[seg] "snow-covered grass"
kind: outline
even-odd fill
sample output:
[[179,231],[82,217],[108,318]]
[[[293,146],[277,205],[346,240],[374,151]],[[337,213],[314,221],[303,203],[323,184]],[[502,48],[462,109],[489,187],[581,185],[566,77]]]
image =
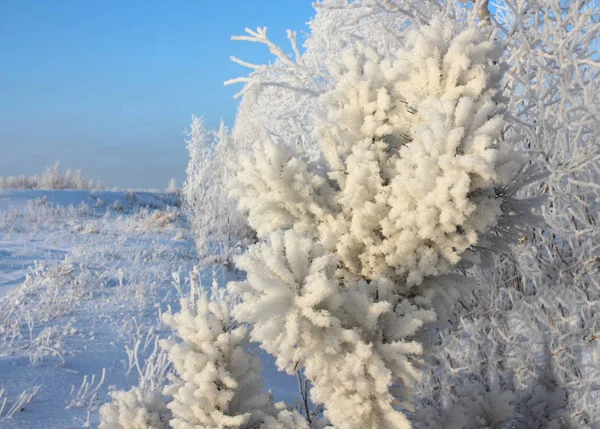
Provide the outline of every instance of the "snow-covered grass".
[[[179,291],[188,288],[188,274],[197,260],[196,250],[175,196],[166,194],[72,191],[5,191],[0,196],[0,393],[0,428],[69,428],[96,427],[99,422],[98,407],[109,400],[109,391],[115,388],[128,390],[142,375],[164,370],[157,362],[157,340],[171,335],[171,329],[159,323],[159,316],[171,306],[178,310]],[[202,284],[211,284],[212,268],[208,267],[201,275]],[[145,359],[154,355],[154,364],[145,366]],[[288,398],[294,394],[294,380],[291,380]],[[216,277],[226,279],[225,275],[216,273]]]

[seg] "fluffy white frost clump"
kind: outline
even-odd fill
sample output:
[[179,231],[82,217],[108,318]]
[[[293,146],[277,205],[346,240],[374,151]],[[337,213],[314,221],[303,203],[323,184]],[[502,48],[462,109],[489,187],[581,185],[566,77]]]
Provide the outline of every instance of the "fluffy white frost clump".
[[158,391],[147,391],[138,387],[135,387],[128,391],[115,391],[111,393],[112,402],[103,405],[100,409],[101,422],[98,429],[165,429],[169,428],[168,422],[170,417],[170,413],[165,404],[163,396]]
[[290,410],[284,409],[279,412],[276,417],[270,416],[265,416],[265,418],[259,429],[310,429],[309,425],[304,417],[294,410]]
[[178,379],[165,389],[165,394],[173,398],[167,407],[172,411],[173,417],[169,424],[172,429],[190,429],[199,427],[216,428],[244,428],[261,422],[264,416],[272,407],[269,396],[262,391],[261,366],[257,358],[246,353],[243,348],[247,343],[246,328],[237,324],[230,318],[230,304],[224,295],[219,296],[215,293],[211,300],[205,295],[183,300],[181,312],[174,314],[167,313],[163,317],[164,322],[176,330],[181,341],[165,340],[160,344],[169,354],[169,358],[173,363]]
[[385,57],[368,48],[359,46],[344,53],[340,62],[328,65],[335,87],[321,97],[322,109],[328,114],[318,128],[324,161],[318,166],[307,163],[302,155],[291,148],[266,142],[255,146],[254,158],[245,162],[233,192],[239,199],[241,208],[248,212],[250,224],[262,238],[279,228],[294,228],[316,236],[328,252],[337,252],[344,267],[352,273],[370,279],[385,277],[415,285],[428,276],[446,274],[460,261],[466,250],[478,243],[478,239],[492,229],[506,213],[502,210],[503,198],[496,191],[510,182],[523,164],[506,144],[496,139],[503,125],[503,111],[499,101],[497,84],[500,77],[499,52],[487,36],[475,27],[461,28],[455,23],[434,19],[430,24],[408,34],[405,49]]
[[240,207],[248,212],[248,221],[261,237],[266,237],[273,231],[295,227],[300,230],[312,232],[319,221],[329,214],[332,210],[328,207],[334,194],[324,177],[311,171],[298,152],[289,146],[279,145],[267,140],[256,144],[252,153],[245,159],[241,159],[241,171],[234,179],[231,194],[238,199]]

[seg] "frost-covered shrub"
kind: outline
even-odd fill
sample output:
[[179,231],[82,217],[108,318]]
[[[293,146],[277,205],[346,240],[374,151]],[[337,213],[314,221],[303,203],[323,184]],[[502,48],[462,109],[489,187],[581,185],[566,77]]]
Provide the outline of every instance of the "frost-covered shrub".
[[436,17],[430,23],[408,32],[403,47],[392,54],[383,54],[360,44],[344,52],[338,61],[328,64],[331,87],[317,101],[327,116],[316,121],[315,134],[323,155],[318,162],[310,161],[303,150],[271,141],[256,142],[252,156],[243,162],[232,189],[262,242],[252,246],[237,264],[248,273],[248,281],[230,285],[230,291],[241,294],[242,303],[234,310],[236,320],[252,325],[251,338],[276,357],[279,368],[292,373],[301,367],[312,383],[312,401],[325,404],[325,414],[336,428],[374,427],[385,428],[410,427],[407,417],[395,407],[399,401],[409,408],[418,375],[426,327],[436,321],[437,312],[445,315],[462,291],[445,275],[478,261],[477,247],[488,248],[498,242],[513,242],[532,218],[527,212],[531,204],[514,198],[517,189],[531,178],[534,169],[524,168],[525,157],[513,151],[509,141],[500,138],[505,116],[498,90],[501,71],[497,46],[478,27]]
[[[528,355],[536,371],[525,386],[519,385],[520,372],[527,372],[529,368],[516,366],[515,355],[523,353],[516,348],[526,339],[509,338],[512,345],[503,343],[501,337],[508,334],[499,332],[504,328],[502,320],[494,319],[491,324],[461,322],[460,331],[446,339],[443,344],[442,353],[437,354],[440,363],[428,371],[420,382],[419,391],[424,394],[417,399],[415,429],[456,429],[509,427],[514,428],[545,428],[566,429],[576,427],[568,410],[568,388],[558,381],[556,368],[552,367],[553,358],[547,346],[539,351],[539,356]],[[487,326],[479,332],[475,331],[480,326]],[[505,346],[514,348],[509,351]]]
[[[455,333],[444,336],[434,355],[453,361],[454,370],[438,366],[437,379],[447,379],[449,371],[493,363],[515,373],[509,386],[517,396],[514,427],[600,427],[600,356],[597,338],[600,327],[600,285],[598,281],[598,213],[600,166],[598,99],[600,76],[597,60],[599,33],[597,4],[593,2],[497,1],[491,22],[496,40],[501,43],[507,65],[503,84],[506,88],[508,114],[502,134],[506,139],[518,140],[523,149],[540,153],[539,161],[547,168],[548,176],[522,191],[524,195],[544,195],[548,199],[538,212],[545,221],[504,256],[499,257],[477,276],[480,285],[472,299],[463,300]],[[421,398],[427,401],[439,384],[431,379],[423,387]],[[456,400],[453,390],[445,388],[445,401]],[[490,374],[497,377],[500,371],[491,369]]]
[[490,386],[476,378],[462,377],[455,377],[451,387],[455,395],[452,402],[437,401],[420,408],[414,427],[420,429],[465,429],[476,428],[487,429],[505,427],[509,423],[514,421],[516,397],[513,391],[503,389],[499,384],[494,383]]
[[231,263],[231,257],[253,240],[254,233],[243,216],[237,211],[235,202],[228,197],[228,182],[234,177],[241,154],[237,153],[228,130],[223,124],[217,133],[207,130],[204,126],[202,118],[194,117],[188,132],[187,146],[190,158],[186,172],[187,176],[182,191],[184,211],[187,215],[191,230],[195,238],[200,259],[212,262]]

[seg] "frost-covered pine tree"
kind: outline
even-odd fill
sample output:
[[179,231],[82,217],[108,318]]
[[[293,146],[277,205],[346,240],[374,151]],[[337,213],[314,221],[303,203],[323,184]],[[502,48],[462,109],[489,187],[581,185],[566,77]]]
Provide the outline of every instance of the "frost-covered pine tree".
[[246,327],[231,319],[230,310],[231,305],[224,291],[213,290],[212,300],[205,294],[193,295],[181,301],[181,310],[174,314],[168,313],[163,316],[163,321],[177,331],[180,341],[165,340],[160,344],[167,351],[175,369],[176,378],[165,390],[165,394],[173,399],[167,405],[173,416],[169,423],[172,429],[211,428],[245,428],[256,427],[266,414],[272,413],[273,406],[268,394],[262,391],[261,367],[259,359],[247,353],[244,349],[248,339]]
[[[396,2],[353,2],[349,3],[332,1],[318,4],[320,14],[323,10],[327,15],[325,22],[311,22],[312,28],[324,34],[327,28],[351,29],[356,37],[370,42],[367,49],[353,47],[360,55],[347,55],[347,49],[337,56],[334,51],[330,57],[339,59],[333,66],[324,59],[333,45],[337,48],[345,44],[332,42],[345,37],[320,38],[313,34],[306,46],[318,46],[314,53],[308,50],[301,60],[291,65],[289,59],[279,58],[276,68],[283,71],[274,79],[268,67],[263,68],[257,67],[248,80],[247,88],[266,87],[287,87],[293,92],[296,86],[303,86],[299,92],[309,98],[311,92],[316,94],[312,100],[302,100],[303,109],[314,109],[314,114],[303,129],[297,131],[295,141],[309,141],[306,130],[318,130],[310,135],[323,147],[321,162],[313,162],[315,157],[309,150],[282,144],[278,136],[257,144],[253,158],[246,164],[247,176],[238,177],[238,188],[233,191],[240,199],[242,207],[248,211],[251,225],[257,228],[258,235],[267,238],[277,229],[292,229],[315,238],[326,247],[326,252],[332,252],[342,259],[342,270],[350,271],[352,275],[377,278],[383,274],[395,281],[418,284],[425,278],[425,284],[435,278],[438,284],[448,283],[438,276],[448,270],[463,269],[473,262],[478,263],[482,256],[501,268],[496,259],[488,257],[499,251],[510,257],[516,247],[509,247],[520,240],[520,245],[515,249],[528,248],[526,244],[535,240],[536,235],[529,232],[527,225],[533,222],[532,210],[542,201],[538,197],[526,202],[521,199],[525,196],[536,196],[547,192],[547,183],[538,173],[535,165],[538,161],[551,172],[551,177],[560,178],[554,186],[572,185],[571,191],[562,195],[571,197],[578,196],[575,204],[580,215],[571,214],[571,225],[580,232],[575,233],[581,246],[583,237],[593,237],[590,233],[595,230],[593,210],[589,210],[594,203],[593,189],[598,177],[598,166],[597,145],[593,140],[598,121],[593,109],[592,94],[598,94],[593,89],[598,82],[593,51],[598,46],[593,35],[598,34],[591,2],[575,2],[540,4],[534,2],[524,5],[507,2],[496,6],[495,14],[489,14],[486,2],[477,2],[473,15],[464,6],[452,9],[452,5],[431,3],[419,9],[404,8]],[[456,189],[442,187],[457,180],[458,189],[460,181],[449,169],[445,169],[449,174],[436,181],[439,192],[431,184],[423,183],[419,179],[426,176],[411,175],[413,171],[439,171],[445,153],[427,151],[428,145],[418,140],[421,136],[405,132],[400,127],[406,119],[398,120],[398,113],[392,122],[386,115],[395,108],[387,106],[386,94],[392,94],[391,100],[404,100],[404,109],[398,109],[401,114],[422,118],[427,111],[427,118],[417,123],[426,138],[425,143],[435,142],[436,134],[421,123],[432,119],[435,110],[428,110],[426,89],[419,95],[420,84],[409,84],[403,93],[376,83],[376,87],[384,86],[386,92],[376,93],[367,85],[377,81],[377,56],[389,58],[391,49],[397,41],[393,35],[405,31],[407,21],[412,26],[418,26],[417,22],[430,22],[437,13],[471,25],[475,23],[484,30],[486,40],[495,40],[498,51],[504,53],[505,67],[498,77],[501,87],[512,89],[489,99],[501,105],[506,103],[506,110],[502,112],[503,119],[493,127],[494,106],[488,111],[481,109],[481,114],[487,116],[489,131],[500,144],[494,147],[502,146],[530,151],[529,160],[510,153],[496,153],[488,171],[494,171],[499,174],[491,180],[497,180],[488,194],[477,189],[483,176],[473,180],[479,174],[483,174],[482,165],[475,162],[468,167],[471,157],[456,166],[455,173],[462,173],[461,167],[466,167],[467,183],[474,188],[465,191],[466,198],[461,202]],[[593,342],[582,349],[581,345],[597,334],[597,283],[583,282],[581,292],[570,293],[574,310],[579,304],[590,310],[581,315],[583,331],[573,337],[580,341],[576,348],[563,348],[565,335],[557,335],[560,331],[555,323],[545,324],[552,334],[555,352],[551,353],[555,361],[551,368],[565,368],[566,373],[580,380],[584,373],[588,374],[586,386],[568,400],[580,403],[561,417],[563,423],[567,414],[574,416],[584,424],[590,424],[595,407],[590,399],[597,395],[597,379],[593,370],[597,357]],[[469,403],[481,391],[490,392],[497,391],[497,398],[507,398],[495,412],[499,416],[489,415],[489,425],[500,425],[502,421],[519,421],[532,413],[532,409],[541,410],[540,406],[527,405],[543,402],[543,391],[561,391],[554,375],[546,369],[531,379],[527,388],[518,377],[512,384],[507,380],[500,382],[503,373],[519,369],[518,359],[507,362],[507,368],[496,368],[492,365],[476,376],[477,382],[463,385],[479,385],[482,389],[466,388],[461,390],[463,399]],[[386,176],[388,152],[375,147],[379,137],[383,144],[393,147],[401,154],[399,164],[403,166],[397,175],[414,186],[398,187],[392,191],[397,193],[396,202],[402,211],[398,210],[393,214],[400,220],[393,223],[381,216],[390,205],[390,196],[380,191],[396,178]],[[537,300],[536,305],[542,305],[543,312],[522,322],[520,326],[540,326],[548,316],[548,303],[544,304],[542,289],[548,288],[548,297],[552,296],[552,282],[548,282],[555,272],[530,261],[522,264],[518,270],[525,272],[535,267],[539,292],[533,293],[527,301]],[[573,265],[563,262],[565,270],[572,272],[574,267],[586,267],[583,272],[588,278],[591,273],[589,266],[594,263],[594,257],[585,256],[594,253],[594,246],[586,239],[583,245],[584,252],[578,251],[573,254]],[[555,255],[557,263],[561,258],[560,251],[552,240],[561,235],[555,228],[553,232],[541,231],[542,243],[550,237],[550,241],[543,245],[542,255]],[[420,65],[415,61],[411,66],[417,82],[435,83],[438,78],[435,73],[427,74],[428,66],[425,57]],[[353,179],[353,172],[357,173],[347,198],[346,208],[339,209],[344,200],[331,204],[332,196],[344,192],[345,181]],[[544,215],[546,221],[552,223],[567,211],[556,213],[556,203],[552,203],[535,212]],[[247,39],[267,44],[272,52],[279,53],[267,39],[264,29],[250,33]],[[575,79],[580,83],[576,87],[560,86],[560,92],[549,92],[560,79]],[[549,50],[553,40],[558,40],[565,35],[558,32],[570,32],[569,44]],[[574,320],[562,302],[556,309],[556,317],[568,320]],[[497,291],[497,286],[478,279],[479,290],[485,295],[487,290]],[[522,80],[523,64],[526,60],[535,74],[528,75],[534,81]],[[419,238],[435,250],[423,256],[419,254]],[[450,142],[453,138],[447,127],[444,131],[438,131],[439,141]],[[344,75],[351,76],[345,89],[336,94],[335,90]],[[308,64],[314,67],[313,80],[307,79],[301,70]],[[477,111],[480,105],[471,110],[466,109],[466,117],[477,123]],[[567,78],[555,68],[555,64],[564,64],[572,77]],[[490,322],[480,318],[477,322],[478,329],[489,330]],[[451,309],[446,315],[456,320],[461,318],[461,310]],[[472,218],[480,220],[474,226],[469,222],[469,210],[482,211]],[[550,140],[555,149],[548,151],[544,150],[543,136]],[[515,315],[530,315],[528,311],[513,304]],[[410,250],[405,255],[399,250],[392,257],[384,252],[392,251],[394,247]],[[475,350],[478,344],[464,342],[461,350]],[[489,313],[490,307],[480,301],[475,303],[482,312]],[[485,417],[477,414],[477,407],[469,407],[477,421],[485,421]],[[435,66],[440,60],[440,54],[434,48],[431,61]],[[352,91],[352,78],[367,83]],[[548,152],[558,154],[561,164],[553,164]],[[539,398],[533,401],[525,400],[530,391],[536,391]],[[534,339],[536,332],[528,332],[519,343]],[[386,241],[387,235],[393,230],[392,225],[399,230],[397,235]],[[524,354],[522,358],[531,359],[538,353],[533,350]],[[330,114],[330,120],[320,129],[320,119]],[[511,19],[511,14],[520,9],[524,10],[517,15],[527,18]],[[574,154],[565,149],[569,147],[569,142],[573,142],[577,150]],[[498,356],[487,352],[482,355],[488,361]],[[534,100],[532,89],[542,100],[534,104],[529,100]],[[335,145],[347,138],[349,143],[347,148]],[[567,179],[562,171],[567,171],[579,178]],[[430,220],[437,220],[441,226],[431,229]],[[571,242],[561,239],[563,249],[571,247]],[[418,46],[420,52],[428,52],[426,44]],[[412,91],[416,93],[415,102],[409,103]],[[330,166],[339,166],[339,177],[335,177],[336,172]],[[395,135],[388,130],[394,127],[401,132]],[[420,287],[421,291],[431,292],[434,288]],[[563,26],[553,25],[559,16]],[[339,216],[339,210],[352,213],[345,216]],[[448,205],[443,202],[443,195],[449,195]],[[428,157],[433,158],[430,164],[421,162]],[[375,66],[361,67],[370,60]],[[487,277],[493,270],[480,271]],[[587,350],[576,355],[570,350]],[[329,106],[320,100],[334,100]],[[335,136],[337,124],[341,124],[339,134]],[[448,110],[460,111],[457,104]],[[417,241],[409,234],[416,230]],[[487,57],[492,61],[497,61],[492,53]],[[495,28],[504,25],[503,34]],[[554,382],[544,381],[550,374]],[[435,240],[442,235],[447,242]],[[537,51],[541,52],[539,58],[532,57]],[[425,147],[424,158],[418,151]],[[362,147],[355,142],[365,139]],[[548,403],[557,407],[556,402],[551,399]],[[565,158],[571,166],[565,169]],[[326,147],[328,138],[334,143]],[[455,157],[461,159],[460,148]],[[416,255],[411,254],[410,248],[415,248]],[[580,363],[573,366],[575,356]],[[411,213],[414,209],[414,216],[400,216]],[[348,121],[344,123],[344,115],[348,115]],[[385,27],[389,21],[396,24]],[[361,55],[366,59],[355,61]],[[507,347],[516,347],[517,341]],[[548,394],[549,398],[561,394]],[[500,342],[497,337],[491,344]],[[447,113],[443,106],[439,111]],[[540,272],[546,272],[544,280]],[[452,292],[448,286],[444,292]],[[542,415],[538,413],[536,418],[540,420]],[[472,205],[473,199],[481,198]],[[552,211],[543,211],[550,206]],[[403,47],[410,46],[409,40]],[[547,338],[547,332],[540,337]],[[400,268],[393,267],[395,262]],[[539,112],[542,105],[545,110]],[[362,119],[367,116],[369,122]],[[515,390],[511,394],[507,389]],[[449,101],[453,96],[446,96]],[[423,193],[423,188],[430,193]],[[254,191],[247,192],[248,187]],[[464,228],[463,223],[470,226]],[[560,357],[554,357],[558,352]]]
[[[481,250],[516,240],[534,218],[529,213],[537,201],[518,200],[515,191],[534,177],[534,168],[526,166],[529,158],[512,150],[513,142],[499,137],[506,120],[499,87],[502,74],[499,46],[475,25],[438,17],[409,31],[400,50],[384,53],[360,43],[345,50],[338,59],[326,64],[331,85],[315,100],[315,111],[325,113],[314,118],[314,137],[320,145],[321,157],[316,161],[302,148],[279,144],[271,140],[256,142],[252,156],[244,162],[232,189],[262,242],[251,247],[237,265],[248,273],[247,281],[229,286],[231,291],[241,294],[242,302],[233,313],[237,320],[252,325],[251,338],[276,357],[279,368],[291,372],[302,367],[313,384],[312,399],[325,405],[325,414],[336,428],[374,427],[385,428],[410,427],[408,419],[395,405],[411,408],[413,388],[418,378],[426,326],[432,326],[437,314],[446,315],[462,289],[452,274],[479,262]],[[249,32],[252,40],[265,42],[265,31]]]

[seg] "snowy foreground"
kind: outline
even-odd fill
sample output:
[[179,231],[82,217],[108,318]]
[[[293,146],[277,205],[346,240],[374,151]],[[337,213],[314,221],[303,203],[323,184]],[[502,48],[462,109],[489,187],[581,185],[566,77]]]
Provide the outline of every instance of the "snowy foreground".
[[[108,392],[111,386],[127,390],[138,382],[138,368],[155,348],[156,339],[171,335],[170,329],[159,322],[159,313],[178,306],[178,290],[186,291],[189,272],[197,261],[195,246],[180,211],[177,198],[167,194],[75,191],[3,191],[0,196],[0,428],[71,428],[96,427],[99,422],[98,407],[109,400]],[[277,398],[293,404],[297,396],[296,379],[276,373],[271,362],[263,362],[266,377]],[[222,283],[235,275],[216,272],[208,266],[202,273],[202,283],[209,287],[214,276]]]

